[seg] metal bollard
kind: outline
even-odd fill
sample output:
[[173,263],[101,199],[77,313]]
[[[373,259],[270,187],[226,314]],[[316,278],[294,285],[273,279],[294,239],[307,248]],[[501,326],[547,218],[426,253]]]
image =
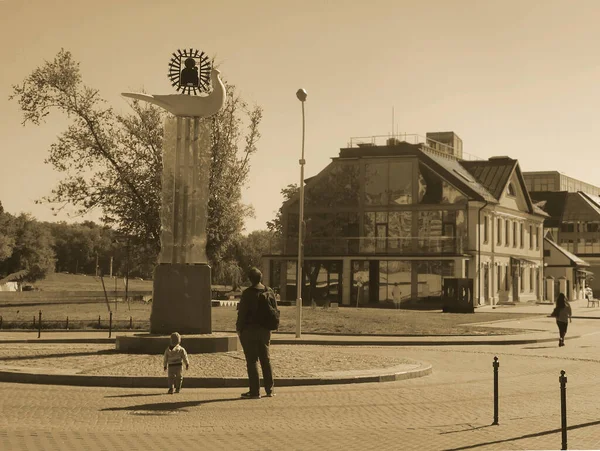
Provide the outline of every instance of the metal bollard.
[[566,401],[566,388],[567,378],[565,375],[565,371],[561,369],[561,374],[559,378],[560,383],[561,397],[561,423],[562,441],[562,445],[561,450],[567,450],[567,424]]
[[[132,321],[132,316],[130,316],[129,329],[131,330],[133,326]],[[1,325],[1,320],[0,322],[0,327]]]
[[498,357],[495,355],[493,364],[494,372],[494,420],[492,425],[499,425],[498,418],[498,372],[499,364]]
[[67,315],[66,320],[66,330],[69,330],[69,319]]
[[113,314],[111,310],[109,313],[109,338],[111,338],[112,330],[112,318]]
[[0,329],[2,328],[3,318],[0,314]]
[[98,329],[100,329],[101,325],[101,318],[99,314],[98,321]]
[[40,309],[39,313],[38,330],[38,338],[42,337],[41,336],[41,326],[42,316],[42,312]]
[[36,328],[36,318],[34,314],[33,319],[33,328]]

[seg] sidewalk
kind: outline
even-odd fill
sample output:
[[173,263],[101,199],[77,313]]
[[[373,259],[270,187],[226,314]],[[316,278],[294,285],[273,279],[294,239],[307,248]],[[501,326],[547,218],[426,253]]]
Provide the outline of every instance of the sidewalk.
[[[303,348],[297,348],[293,345],[315,346],[325,346],[321,354],[341,357],[342,352],[334,349],[339,346],[346,346],[350,348],[391,346],[408,347],[425,346],[429,347],[442,346],[521,345],[543,343],[554,343],[558,340],[555,319],[550,317],[553,305],[526,304],[515,306],[484,306],[477,311],[501,309],[505,312],[540,314],[531,317],[484,322],[470,325],[519,329],[519,333],[513,335],[425,336],[399,336],[304,334],[299,338],[290,333],[274,333],[272,337],[273,353],[281,346],[284,352],[300,354]],[[143,369],[136,376],[128,375],[117,371],[111,375],[88,374],[76,365],[60,368],[60,359],[68,357],[51,346],[44,349],[45,355],[39,355],[33,358],[42,359],[39,367],[0,364],[0,381],[69,385],[127,387],[162,387],[165,379]],[[104,350],[88,352],[90,358],[98,367],[114,365],[107,355],[121,355],[113,352],[116,335],[132,335],[139,332],[114,332],[109,339],[107,331],[57,332],[42,331],[41,338],[37,338],[37,331],[0,331],[0,350],[4,352],[4,361],[19,360],[10,354],[14,351],[8,345],[25,346],[38,350],[40,345],[69,344],[76,346],[100,346]],[[308,377],[290,377],[277,379],[280,386],[362,383],[367,382],[384,382],[424,376],[432,373],[432,366],[426,362],[415,362],[383,368],[358,368],[335,371],[327,367],[326,359],[321,373]],[[600,333],[600,308],[586,308],[587,301],[572,302],[574,322],[570,325],[567,340]],[[247,382],[246,378],[220,376],[232,374],[223,370],[215,377],[186,377],[186,386],[195,388],[206,387],[243,387]],[[232,355],[208,354],[202,358],[217,360],[231,360]],[[126,359],[133,360],[145,357],[132,355]],[[243,354],[239,351],[240,356],[234,357],[243,360]],[[522,334],[522,330],[531,330]]]

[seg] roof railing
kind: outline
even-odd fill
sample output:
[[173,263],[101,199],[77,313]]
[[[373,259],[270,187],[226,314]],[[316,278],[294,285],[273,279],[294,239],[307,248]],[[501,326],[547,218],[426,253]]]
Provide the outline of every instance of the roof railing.
[[441,157],[456,160],[484,160],[484,159],[468,153],[462,152],[461,156],[454,155],[454,148],[447,144],[416,134],[409,134],[404,133],[392,135],[377,135],[365,137],[351,137],[347,147],[384,146],[389,145],[390,142],[397,143],[406,142],[410,144],[420,144],[423,150]]

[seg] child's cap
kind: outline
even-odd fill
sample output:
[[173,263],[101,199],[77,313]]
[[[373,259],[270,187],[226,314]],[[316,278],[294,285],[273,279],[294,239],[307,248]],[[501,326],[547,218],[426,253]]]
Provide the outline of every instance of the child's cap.
[[175,332],[173,333],[172,333],[170,338],[171,344],[172,345],[176,345],[181,343],[181,336],[179,333]]

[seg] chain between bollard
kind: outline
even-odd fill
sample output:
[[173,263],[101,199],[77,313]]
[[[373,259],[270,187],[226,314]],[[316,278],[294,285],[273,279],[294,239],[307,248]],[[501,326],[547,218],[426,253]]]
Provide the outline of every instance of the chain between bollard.
[[498,418],[498,372],[499,364],[498,357],[495,355],[493,364],[494,372],[494,420],[492,425],[499,425]]
[[566,388],[567,378],[565,375],[565,371],[561,369],[561,374],[559,378],[561,395],[561,425],[562,441],[562,445],[561,450],[567,450],[567,423],[566,400]]

